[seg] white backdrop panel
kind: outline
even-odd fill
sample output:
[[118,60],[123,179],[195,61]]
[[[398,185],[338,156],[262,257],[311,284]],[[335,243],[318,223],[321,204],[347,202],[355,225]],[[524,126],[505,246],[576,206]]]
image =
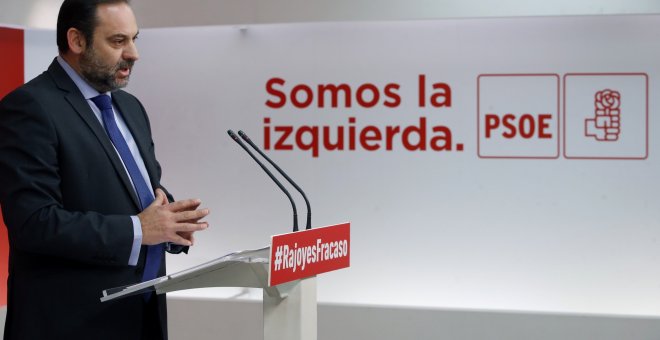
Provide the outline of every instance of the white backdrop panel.
[[[129,89],[142,100],[150,114],[165,186],[179,198],[200,197],[212,210],[210,230],[198,234],[197,243],[189,256],[168,257],[170,273],[237,249],[254,248],[267,244],[270,235],[290,230],[291,210],[286,198],[224,132],[228,129],[243,129],[260,145],[264,146],[264,118],[271,118],[270,126],[288,125],[349,126],[348,117],[356,118],[355,126],[418,125],[422,116],[429,126],[444,125],[450,128],[455,142],[464,144],[463,152],[407,151],[396,140],[392,151],[321,151],[317,158],[309,151],[268,151],[309,194],[315,226],[352,221],[352,268],[320,277],[318,298],[321,302],[437,307],[660,315],[659,180],[660,166],[655,151],[657,128],[654,89],[660,66],[660,16],[587,17],[453,20],[406,22],[257,25],[241,29],[234,27],[202,27],[141,30],[139,44],[141,55]],[[646,73],[649,80],[649,156],[646,160],[503,159],[485,159],[477,157],[477,79],[480,74],[557,74],[562,90],[564,73],[617,73],[621,72]],[[382,88],[389,83],[399,83],[400,106],[391,109],[385,106],[299,109],[289,105],[277,110],[267,107],[266,81],[274,77],[285,78],[287,91],[297,84],[349,84],[353,89],[370,82]],[[417,105],[419,74],[425,74],[428,83],[441,82],[451,86],[452,106],[439,108]],[[645,131],[621,128],[626,134],[639,134]],[[302,200],[297,200],[301,216],[305,214]],[[214,294],[218,291],[203,290],[199,294]]]

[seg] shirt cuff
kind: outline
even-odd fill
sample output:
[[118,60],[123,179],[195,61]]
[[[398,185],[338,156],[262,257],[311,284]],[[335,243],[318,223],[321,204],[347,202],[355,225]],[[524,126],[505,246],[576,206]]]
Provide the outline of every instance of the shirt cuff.
[[142,236],[141,223],[138,216],[131,216],[132,221],[133,225],[133,234],[134,236],[132,248],[128,264],[130,266],[136,266],[139,258],[141,245],[142,241]]

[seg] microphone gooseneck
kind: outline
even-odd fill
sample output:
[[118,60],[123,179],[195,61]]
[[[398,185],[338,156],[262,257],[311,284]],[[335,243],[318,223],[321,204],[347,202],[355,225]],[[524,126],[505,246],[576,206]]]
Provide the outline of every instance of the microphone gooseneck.
[[301,194],[305,201],[307,210],[306,228],[307,230],[311,229],[311,209],[309,201],[305,194],[302,190],[282,169],[254,144],[248,136],[243,131],[239,130],[238,135],[245,141],[265,159],[291,184],[297,191]]
[[293,212],[293,230],[294,232],[298,231],[298,224],[297,211],[295,203],[292,198],[289,192],[284,187],[269,170],[265,166],[262,162],[258,160],[254,154],[250,151],[240,139],[232,130],[228,130],[227,132],[231,138],[241,146],[251,157],[268,175],[287,196],[292,206]]

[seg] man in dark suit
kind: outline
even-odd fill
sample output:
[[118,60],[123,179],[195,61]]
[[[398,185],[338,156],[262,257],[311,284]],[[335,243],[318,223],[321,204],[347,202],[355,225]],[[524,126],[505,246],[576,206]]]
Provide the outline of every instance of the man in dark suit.
[[199,208],[200,199],[175,201],[160,184],[161,170],[155,155],[148,117],[140,102],[133,96],[119,89],[127,84],[134,63],[138,58],[135,42],[139,31],[133,13],[126,0],[65,0],[58,15],[57,40],[60,53],[44,73],[8,95],[0,103],[0,203],[9,233],[10,249],[7,320],[4,339],[167,339],[165,298],[151,293],[103,303],[100,299],[102,290],[141,282],[165,274],[165,250],[175,253],[187,250],[193,243],[193,233],[209,226],[202,220],[210,211]]

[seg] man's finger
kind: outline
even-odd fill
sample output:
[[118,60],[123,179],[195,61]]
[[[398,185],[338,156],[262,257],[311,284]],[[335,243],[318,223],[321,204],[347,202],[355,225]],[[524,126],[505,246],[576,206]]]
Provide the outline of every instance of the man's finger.
[[177,223],[174,229],[177,232],[193,232],[207,229],[208,227],[208,223],[206,222],[201,222],[197,223]]
[[168,209],[173,212],[177,212],[196,209],[201,203],[201,200],[197,199],[186,199],[188,200],[184,200],[173,202],[168,205]]
[[194,245],[195,241],[194,236],[194,232],[183,232],[179,231],[181,232],[177,232],[178,235],[185,239],[189,241]]
[[201,210],[185,211],[179,212],[175,214],[175,220],[178,222],[189,222],[187,221],[195,222],[204,217],[208,215],[211,212],[207,209],[199,209]]
[[155,190],[155,197],[154,201],[148,206],[159,206],[164,204],[163,201],[163,197],[165,197],[165,195],[163,191],[159,188]]
[[[201,200],[197,199],[192,199],[193,203],[191,204],[187,204],[184,206],[180,207],[176,205],[175,204],[172,208],[171,206],[171,211],[176,212],[192,210],[196,210],[201,204]],[[169,203],[172,204],[177,202],[172,202],[174,203]]]
[[168,203],[169,202],[166,195],[162,189],[158,188],[155,191],[155,200],[153,201],[157,202],[158,205],[163,205]]

